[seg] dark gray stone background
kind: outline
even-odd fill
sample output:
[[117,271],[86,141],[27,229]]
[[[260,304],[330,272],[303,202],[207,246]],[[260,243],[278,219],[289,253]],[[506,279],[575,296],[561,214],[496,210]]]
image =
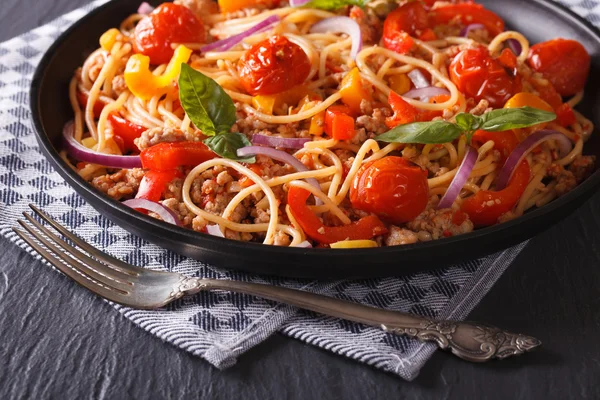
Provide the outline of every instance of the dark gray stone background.
[[[556,398],[600,399],[600,239],[600,193],[570,218],[535,238],[472,314],[472,318],[536,336],[545,343],[539,351],[514,359],[482,365],[469,364],[444,353],[436,354],[414,382],[409,382],[277,334],[242,357],[236,367],[220,372],[201,360],[162,342],[129,322],[107,304],[31,257],[3,238],[0,243],[0,399],[40,398],[69,399],[113,399],[240,398],[244,399],[407,398],[511,399]],[[83,4],[86,0],[0,0],[0,42],[22,33]]]

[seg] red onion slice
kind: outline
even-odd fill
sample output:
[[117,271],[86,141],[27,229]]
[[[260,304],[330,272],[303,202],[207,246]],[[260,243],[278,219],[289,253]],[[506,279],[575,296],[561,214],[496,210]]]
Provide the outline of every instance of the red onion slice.
[[520,55],[522,51],[522,47],[519,41],[515,39],[507,39],[506,42],[508,46],[513,52],[514,54],[518,56]]
[[362,35],[359,24],[351,18],[339,16],[340,17],[333,17],[322,20],[312,26],[310,30],[311,33],[316,33],[339,32],[344,33],[351,37],[352,43],[350,56],[354,60],[362,48]]
[[468,35],[471,31],[481,29],[485,29],[485,26],[482,24],[478,23],[474,23],[468,25],[461,30],[459,35],[462,37],[468,37]]
[[207,225],[206,228],[208,233],[213,236],[220,237],[224,238],[225,237],[222,231],[221,230],[219,225]]
[[556,140],[559,147],[561,157],[563,157],[570,153],[573,147],[572,143],[567,136],[557,131],[551,130],[540,130],[530,135],[518,145],[508,157],[498,176],[498,179],[496,183],[496,190],[501,190],[505,188],[510,181],[514,172],[523,159],[528,155],[530,151],[538,146],[545,141],[550,140]]
[[70,121],[63,127],[63,136],[68,154],[75,159],[81,161],[100,165],[111,168],[122,168],[126,169],[137,168],[141,168],[142,165],[140,156],[127,156],[106,154],[96,152],[84,146],[75,140],[73,136],[74,125],[72,121]]
[[429,81],[420,70],[416,69],[414,69],[407,74],[410,79],[415,87],[416,89],[420,89],[430,87],[431,83]]
[[450,93],[447,89],[443,88],[439,88],[434,86],[428,86],[428,87],[417,89],[412,89],[401,96],[414,99],[418,99],[421,101],[428,101],[432,97],[440,95],[450,95]]
[[310,138],[284,138],[271,136],[260,134],[254,134],[252,137],[252,143],[255,144],[264,145],[272,147],[276,147],[292,149],[302,149],[305,143],[312,141]]
[[293,7],[300,7],[310,2],[310,0],[290,0],[290,6]]
[[146,2],[142,2],[139,7],[137,11],[138,14],[147,15],[151,13],[154,9],[151,5]]
[[311,248],[313,247],[311,243],[307,241],[304,241],[292,247],[301,248]]
[[124,201],[123,204],[128,206],[134,209],[141,209],[149,211],[158,214],[163,221],[170,223],[174,225],[180,226],[180,222],[178,216],[172,210],[165,206],[157,202],[152,201],[145,199],[138,198]]
[[213,50],[223,51],[227,50],[231,48],[240,42],[244,39],[254,34],[269,28],[280,21],[280,17],[276,15],[272,15],[256,25],[249,29],[241,33],[235,35],[228,38],[217,41],[204,46],[199,49],[203,53]]
[[478,152],[468,145],[466,153],[459,167],[457,172],[444,196],[442,198],[438,206],[439,209],[450,208],[458,196],[468,179],[478,159]]
[[[257,155],[264,155],[276,160],[289,164],[299,172],[308,171],[308,168],[292,155],[283,151],[267,147],[255,146],[247,146],[237,150],[238,157],[245,157]],[[322,191],[318,182],[315,178],[307,178],[306,182],[313,186],[320,191]],[[319,205],[323,202],[317,198],[315,203]]]

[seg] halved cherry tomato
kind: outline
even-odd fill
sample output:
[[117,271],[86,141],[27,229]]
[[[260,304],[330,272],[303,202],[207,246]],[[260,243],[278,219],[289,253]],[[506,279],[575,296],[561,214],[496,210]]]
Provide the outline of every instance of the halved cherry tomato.
[[426,32],[429,28],[429,24],[427,12],[420,1],[414,1],[405,4],[391,12],[384,21],[383,34],[383,43],[386,48],[397,52],[401,54],[405,54],[409,52],[413,46],[414,42],[411,36],[420,36]]
[[573,95],[580,91],[584,88],[590,69],[590,64],[591,60],[590,56],[582,44],[576,41],[559,38],[537,44],[531,47],[529,55],[527,60],[532,69],[540,73],[551,82],[553,86],[560,95],[565,96]]
[[201,142],[177,142],[173,143],[160,143],[143,150],[140,155],[143,168],[158,171],[166,171],[174,169],[181,166],[197,166],[203,162],[218,157],[206,145]]
[[574,112],[568,103],[564,103],[556,109],[557,121],[560,125],[564,127],[568,127],[572,125],[576,122],[576,117]]
[[[88,101],[88,95],[82,92],[78,91],[77,90],[76,94],[78,102],[81,108],[84,110],[86,109]],[[106,104],[102,101],[98,99],[94,105],[93,108],[94,117],[99,118],[103,109]]]
[[505,189],[496,192],[487,190],[483,190],[464,200],[461,207],[462,211],[468,214],[470,219],[477,227],[488,226],[498,223],[498,218],[503,214],[513,209],[524,192],[530,180],[530,168],[527,161],[523,160],[516,170],[508,185]]
[[116,137],[122,139],[125,152],[130,151],[139,151],[133,140],[139,138],[146,129],[145,127],[135,124],[113,113],[111,113],[108,118],[110,124]]
[[460,91],[464,93],[467,97],[471,97],[478,101],[485,99],[489,102],[491,106],[496,108],[501,107],[516,93],[520,92],[522,87],[520,77],[514,73],[510,75],[501,63],[490,56],[487,48],[481,47],[466,49],[460,52],[453,60],[449,68],[450,78]]
[[490,35],[495,36],[504,31],[505,26],[504,22],[498,15],[491,11],[484,8],[482,5],[473,3],[462,3],[458,4],[449,4],[433,9],[430,15],[430,24],[437,25],[447,24],[458,17],[463,25],[467,25],[476,23],[483,24]]
[[307,236],[321,243],[328,244],[346,240],[367,240],[380,235],[387,233],[387,229],[378,217],[370,215],[348,225],[333,227],[325,226],[313,211],[307,206],[306,202],[310,195],[310,192],[302,188],[293,186],[289,188],[287,202],[294,217]]
[[171,45],[174,43],[203,43],[205,39],[204,23],[188,8],[182,5],[171,3],[163,3],[150,14],[142,19],[137,25],[135,29],[135,35],[134,48],[136,52],[150,57],[151,64],[165,64],[169,62],[174,54],[174,50]]
[[375,214],[396,224],[402,224],[414,219],[425,210],[429,196],[429,189],[427,179],[428,173],[417,165],[401,157],[390,156],[364,164],[359,170],[350,189],[350,200],[354,208]]
[[325,117],[325,133],[334,139],[339,140],[348,140],[355,136],[355,123],[354,119],[350,114],[350,109],[346,106],[341,106],[332,106],[327,109]]
[[172,181],[177,177],[183,176],[179,170],[173,169],[174,170],[160,171],[155,171],[151,170],[146,172],[141,182],[135,198],[141,198],[156,202],[160,200],[166,189],[167,184]]
[[492,131],[477,130],[473,135],[472,141],[481,144],[481,145],[490,140],[494,142],[494,149],[500,151],[503,158],[502,164],[506,159],[518,145],[520,143],[516,135],[513,131],[492,132]]
[[243,55],[238,64],[241,84],[247,92],[253,95],[265,95],[278,93],[304,82],[309,74],[311,65],[307,55],[298,44],[293,43],[283,36],[276,35],[254,45]]

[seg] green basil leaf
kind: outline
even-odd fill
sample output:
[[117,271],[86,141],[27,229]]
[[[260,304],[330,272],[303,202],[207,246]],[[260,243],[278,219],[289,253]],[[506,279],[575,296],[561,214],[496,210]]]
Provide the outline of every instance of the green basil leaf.
[[250,163],[256,163],[255,157],[249,157],[241,158],[237,156],[237,150],[244,147],[251,146],[250,142],[245,135],[238,132],[228,132],[226,133],[221,133],[209,138],[205,139],[204,142],[212,151],[222,157],[236,161]]
[[306,8],[313,8],[327,10],[331,11],[339,9],[349,5],[363,7],[371,0],[312,0],[301,7]]
[[236,121],[236,110],[233,101],[215,81],[184,63],[182,63],[181,73],[178,81],[179,87],[179,93],[181,104],[189,118],[202,133],[207,136],[213,136],[225,132],[229,132],[232,126]]
[[479,125],[482,123],[480,117],[473,115],[469,113],[460,113],[455,116],[457,125],[466,132],[475,130],[479,129]]
[[385,133],[376,137],[376,140],[385,142],[400,143],[438,144],[450,142],[458,137],[463,133],[463,129],[456,124],[439,120],[441,121],[421,122],[417,122],[408,124],[400,125]]
[[512,129],[523,128],[528,127],[542,123],[552,121],[556,118],[556,114],[546,111],[530,107],[522,107],[520,108],[507,108],[494,110],[481,116],[481,124],[479,128],[488,131],[504,131]]

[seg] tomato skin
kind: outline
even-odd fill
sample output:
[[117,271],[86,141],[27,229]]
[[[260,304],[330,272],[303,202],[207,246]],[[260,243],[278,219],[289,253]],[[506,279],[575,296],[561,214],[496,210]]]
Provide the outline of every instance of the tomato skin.
[[426,171],[402,157],[389,156],[365,164],[359,170],[350,189],[350,200],[354,208],[375,214],[386,220],[396,224],[402,224],[414,219],[425,210],[429,197],[429,190]]
[[243,55],[238,64],[241,84],[250,95],[266,95],[278,93],[304,82],[308,76],[311,66],[308,57],[301,47],[282,36],[277,35],[256,44]]
[[576,117],[574,112],[568,103],[564,103],[556,109],[557,121],[560,125],[564,127],[568,127],[572,125],[576,122]]
[[525,190],[530,179],[530,167],[526,160],[523,160],[516,170],[507,187],[500,191],[495,192],[487,190],[483,190],[464,200],[461,206],[461,210],[467,214],[476,227],[490,226],[498,223],[498,218],[503,214],[513,209],[519,200]]
[[490,35],[495,36],[504,31],[505,25],[503,20],[496,14],[491,11],[486,9],[481,4],[467,3],[461,3],[457,4],[448,4],[437,8],[433,10],[430,16],[430,23],[433,25],[439,25],[446,24],[458,17],[463,25],[467,25],[477,23],[483,24]]
[[391,12],[384,21],[383,32],[383,43],[386,48],[397,52],[401,54],[405,54],[409,52],[413,46],[414,42],[411,36],[420,36],[424,34],[428,40],[431,40],[431,32],[429,30],[428,14],[420,1],[416,1],[407,3]]
[[450,78],[460,91],[464,93],[467,97],[471,97],[478,101],[485,99],[489,102],[492,107],[499,108],[516,93],[520,92],[522,88],[520,77],[517,75],[512,76],[506,71],[504,66],[497,60],[492,58],[486,48],[482,47],[462,50],[453,60],[449,68]]
[[174,53],[174,49],[170,45],[174,43],[203,43],[205,39],[204,23],[188,8],[182,5],[171,3],[163,3],[150,14],[142,19],[136,26],[135,31],[134,49],[136,53],[140,53],[149,57],[151,64],[157,65],[169,63]]
[[136,197],[156,202],[160,200],[163,194],[166,189],[166,185],[177,177],[181,177],[182,175],[178,170],[156,171],[151,170],[146,172],[140,184]]
[[558,93],[562,96],[571,96],[584,89],[585,84],[589,73],[591,60],[590,56],[582,44],[576,41],[559,38],[536,44],[531,47],[527,61],[531,68],[537,72],[541,73],[544,77],[550,81]]
[[374,215],[370,215],[348,225],[333,227],[325,226],[313,211],[307,206],[306,202],[311,193],[305,189],[293,186],[288,189],[287,202],[294,217],[307,236],[323,244],[329,244],[346,240],[368,240],[376,236],[382,235],[387,233],[387,229],[383,223]]
[[158,171],[167,171],[175,169],[181,166],[196,166],[206,161],[218,157],[206,145],[201,142],[182,142],[168,143],[164,142],[153,146],[143,150],[140,155],[143,168]]
[[490,140],[494,142],[494,149],[500,151],[503,160],[505,160],[520,143],[515,132],[511,131],[492,132],[492,131],[477,130],[473,135],[472,141],[482,145]]
[[142,135],[147,129],[144,127],[133,123],[113,113],[111,113],[108,118],[109,122],[112,126],[115,137],[122,139],[125,151],[139,151],[138,147],[135,145],[134,140]]

